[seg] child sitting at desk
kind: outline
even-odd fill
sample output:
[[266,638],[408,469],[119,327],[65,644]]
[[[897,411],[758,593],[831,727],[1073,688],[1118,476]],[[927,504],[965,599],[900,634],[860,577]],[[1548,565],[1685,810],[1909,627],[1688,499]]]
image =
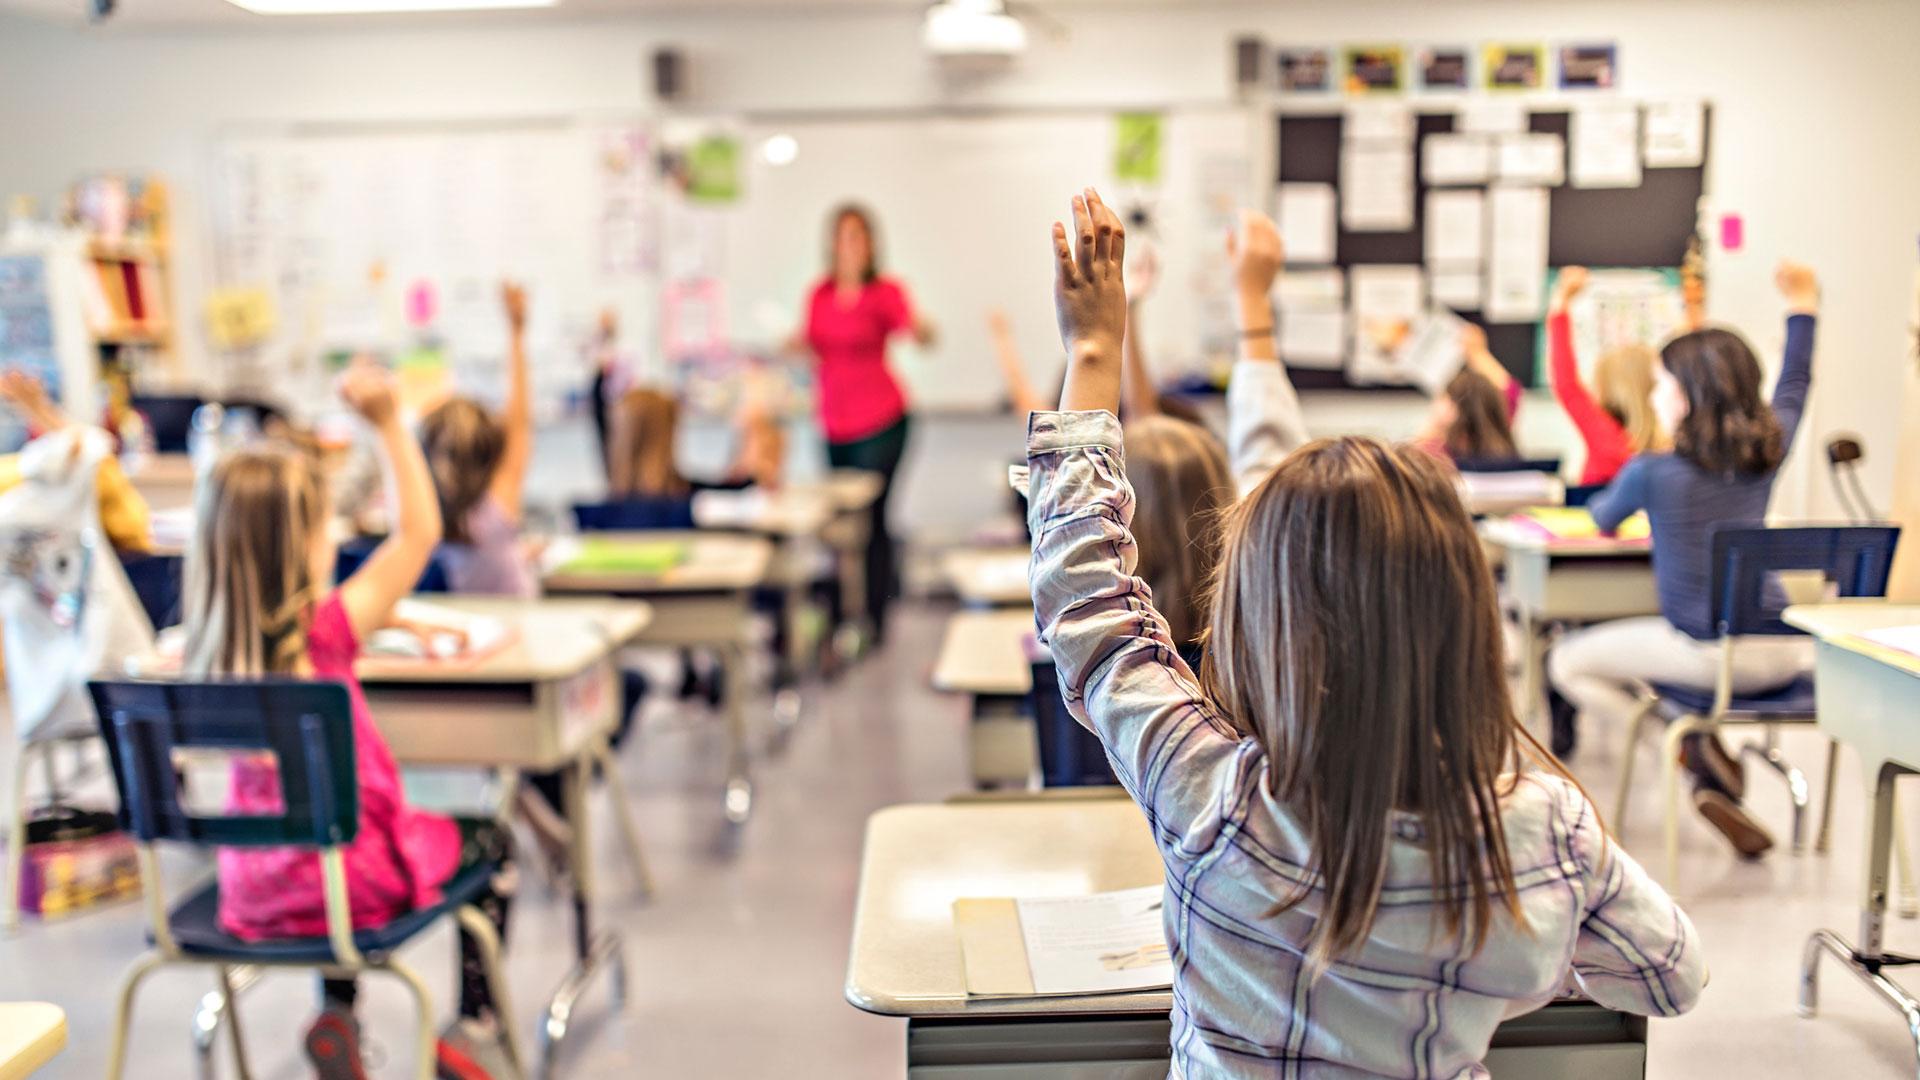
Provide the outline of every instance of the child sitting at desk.
[[[335,559],[325,487],[311,455],[283,446],[243,448],[224,457],[200,486],[186,577],[184,674],[196,678],[300,675],[345,683],[352,701],[361,829],[344,854],[354,928],[378,927],[435,898],[439,887],[468,865],[499,859],[504,867],[479,905],[503,935],[514,878],[506,833],[489,822],[457,823],[406,805],[392,753],[371,718],[352,665],[367,634],[386,624],[395,603],[413,589],[441,537],[439,510],[422,453],[399,419],[391,380],[369,366],[355,366],[341,379],[341,394],[377,432],[396,486],[397,512],[392,533],[344,583],[328,590]],[[219,923],[229,933],[249,941],[327,933],[320,861],[310,848],[228,848],[219,852]],[[501,1060],[498,1017],[482,970],[480,945],[462,932],[460,1020],[441,1037],[441,1068],[460,1078],[492,1075],[481,1062]],[[306,1048],[322,1080],[361,1078],[353,979],[324,982],[325,1010],[308,1031]],[[277,766],[252,758],[235,761],[229,807],[232,813],[273,812],[280,806]]]
[[1521,397],[1520,385],[1489,350],[1484,329],[1467,323],[1460,334],[1466,362],[1448,383],[1443,392],[1433,398],[1426,426],[1414,441],[1416,445],[1466,468],[1478,463],[1509,462],[1520,458],[1512,427]]
[[1693,1007],[1704,982],[1704,964],[1690,920],[1626,853],[1610,843],[1587,796],[1524,731],[1509,700],[1493,578],[1451,478],[1427,453],[1360,438],[1325,440],[1298,449],[1228,514],[1208,635],[1211,663],[1196,677],[1134,570],[1133,503],[1118,423],[1125,306],[1121,223],[1091,190],[1073,200],[1074,240],[1053,226],[1056,304],[1070,365],[1060,413],[1035,413],[1029,433],[1035,613],[1072,712],[1104,741],[1121,782],[1147,813],[1167,867],[1164,924],[1175,961],[1173,1071],[1187,1077],[1273,1076],[1284,1067],[1358,1075],[1475,1075],[1501,1020],[1551,1001],[1571,974],[1591,998],[1615,1009],[1671,1016]]
[[[1636,456],[1588,506],[1597,525],[1609,532],[1643,508],[1651,524],[1660,615],[1608,622],[1571,633],[1553,648],[1548,664],[1551,683],[1585,715],[1604,714],[1624,722],[1634,714],[1639,682],[1652,681],[1712,691],[1723,663],[1710,594],[1712,530],[1722,524],[1764,522],[1777,470],[1791,449],[1809,392],[1819,285],[1806,266],[1783,261],[1775,281],[1788,307],[1783,364],[1770,404],[1761,397],[1764,374],[1747,341],[1730,329],[1708,328],[1686,333],[1665,344],[1656,370],[1653,406],[1673,448]],[[1683,741],[1684,763],[1695,778],[1694,806],[1744,857],[1757,857],[1773,846],[1770,832],[1743,808],[1744,766],[1714,735],[1694,735]],[[1760,636],[1740,639],[1732,653],[1731,692],[1751,696],[1783,687],[1812,669],[1812,642],[1803,636]],[[1769,587],[1769,606],[1777,612],[1786,602],[1776,582]]]

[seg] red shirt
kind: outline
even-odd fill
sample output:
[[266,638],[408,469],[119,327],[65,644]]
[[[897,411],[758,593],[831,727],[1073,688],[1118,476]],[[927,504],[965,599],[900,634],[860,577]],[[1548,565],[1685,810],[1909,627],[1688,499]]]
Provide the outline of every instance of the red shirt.
[[887,338],[913,326],[912,304],[904,288],[891,278],[880,277],[862,286],[849,303],[841,297],[831,276],[814,286],[809,303],[805,337],[816,355],[819,411],[827,440],[832,443],[852,442],[877,434],[900,420],[906,413],[906,397],[887,364]]
[[1561,310],[1550,316],[1548,326],[1551,379],[1554,391],[1586,443],[1587,455],[1580,482],[1583,486],[1609,483],[1634,454],[1628,432],[1610,413],[1597,402],[1579,378],[1569,315]]

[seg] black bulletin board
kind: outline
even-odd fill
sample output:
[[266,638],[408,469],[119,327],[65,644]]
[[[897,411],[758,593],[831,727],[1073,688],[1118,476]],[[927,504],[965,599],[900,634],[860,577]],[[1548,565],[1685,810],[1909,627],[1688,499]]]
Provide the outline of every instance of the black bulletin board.
[[[1697,222],[1698,204],[1705,188],[1705,165],[1696,167],[1643,169],[1641,186],[1633,188],[1576,188],[1564,183],[1550,190],[1548,266],[1627,267],[1672,267],[1680,265]],[[1425,135],[1453,131],[1455,115],[1451,108],[1416,111],[1414,221],[1407,232],[1351,232],[1342,227],[1337,232],[1336,265],[1342,268],[1371,264],[1423,264],[1425,196],[1429,186],[1420,178]],[[1343,117],[1322,113],[1280,113],[1276,183],[1315,182],[1339,186]],[[1526,385],[1538,385],[1538,323],[1486,324],[1491,351]],[[1302,389],[1355,388],[1340,370],[1290,368],[1294,383]],[[1559,134],[1565,141],[1570,129],[1570,112],[1543,108],[1529,113],[1530,131]],[[1711,154],[1711,108],[1705,115],[1706,153]],[[1462,311],[1462,317],[1481,324],[1478,312]]]

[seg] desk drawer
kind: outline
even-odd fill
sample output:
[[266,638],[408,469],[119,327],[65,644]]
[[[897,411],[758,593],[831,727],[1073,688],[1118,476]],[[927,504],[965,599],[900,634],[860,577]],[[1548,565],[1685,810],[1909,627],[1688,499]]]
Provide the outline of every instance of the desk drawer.
[[366,686],[369,709],[399,762],[417,765],[507,766],[548,771],[576,758],[590,739],[612,731],[620,699],[617,668],[609,658],[568,679],[539,683],[386,684]]

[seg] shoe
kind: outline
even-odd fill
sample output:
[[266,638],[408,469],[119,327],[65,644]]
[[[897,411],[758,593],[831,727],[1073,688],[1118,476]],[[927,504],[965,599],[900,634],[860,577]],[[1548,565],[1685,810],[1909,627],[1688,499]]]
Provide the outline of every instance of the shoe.
[[439,1080],[522,1080],[522,1075],[507,1053],[501,1036],[494,1023],[470,1018],[459,1018],[442,1031],[436,1046],[436,1074]]
[[1575,707],[1561,695],[1550,690],[1548,695],[1550,715],[1550,748],[1556,757],[1566,759],[1572,755],[1577,745],[1577,715]]
[[1745,780],[1744,765],[1730,753],[1716,735],[1696,735],[1683,737],[1680,756],[1682,766],[1705,785],[1724,794],[1735,803],[1744,798]]
[[1774,841],[1767,829],[1745,811],[1742,806],[1719,791],[1704,787],[1695,791],[1694,802],[1697,812],[1723,834],[1741,856],[1747,859],[1757,859],[1774,846]]
[[349,1011],[338,1006],[328,1006],[308,1029],[305,1039],[305,1048],[318,1080],[369,1080],[362,1059],[358,1023]]

